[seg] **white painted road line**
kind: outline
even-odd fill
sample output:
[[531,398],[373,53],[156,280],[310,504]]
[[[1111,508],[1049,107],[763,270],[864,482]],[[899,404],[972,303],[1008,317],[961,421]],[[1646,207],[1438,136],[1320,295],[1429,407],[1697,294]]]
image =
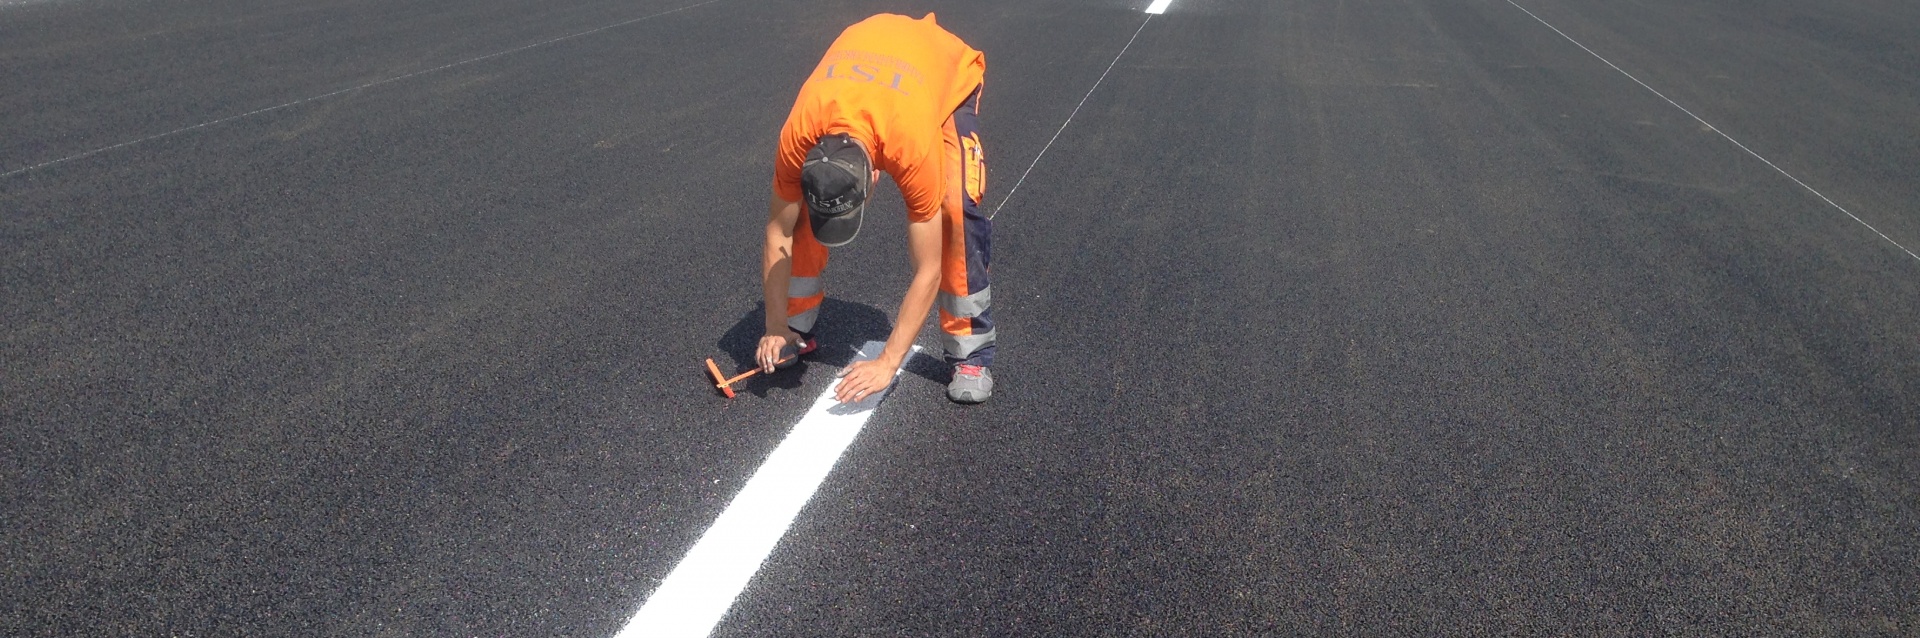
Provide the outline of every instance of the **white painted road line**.
[[1163,14],[1173,0],[1155,0],[1144,12],[1148,14]]
[[[753,576],[892,387],[856,403],[842,404],[834,399],[835,381],[769,457],[692,549],[670,573],[615,638],[703,638],[709,635]],[[860,359],[876,358],[885,345],[881,342],[868,342],[860,351]],[[920,356],[917,346],[910,357]]]

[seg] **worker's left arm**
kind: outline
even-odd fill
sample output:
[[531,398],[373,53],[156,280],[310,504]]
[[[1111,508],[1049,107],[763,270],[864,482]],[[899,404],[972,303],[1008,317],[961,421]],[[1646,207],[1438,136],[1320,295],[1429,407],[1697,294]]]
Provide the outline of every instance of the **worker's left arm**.
[[895,326],[881,354],[877,359],[855,363],[847,368],[837,390],[836,399],[844,403],[858,401],[887,388],[907,356],[931,309],[938,291],[941,274],[943,218],[937,211],[924,221],[910,222],[907,231],[910,257],[913,267],[913,279],[901,304]]

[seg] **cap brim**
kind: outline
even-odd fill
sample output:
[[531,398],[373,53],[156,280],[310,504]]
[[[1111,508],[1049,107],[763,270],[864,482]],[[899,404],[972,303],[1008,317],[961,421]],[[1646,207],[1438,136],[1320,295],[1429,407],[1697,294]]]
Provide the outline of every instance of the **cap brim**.
[[809,222],[814,238],[822,244],[831,247],[842,246],[852,241],[857,235],[860,229],[865,205],[861,204],[849,212],[838,216],[828,217],[809,211]]

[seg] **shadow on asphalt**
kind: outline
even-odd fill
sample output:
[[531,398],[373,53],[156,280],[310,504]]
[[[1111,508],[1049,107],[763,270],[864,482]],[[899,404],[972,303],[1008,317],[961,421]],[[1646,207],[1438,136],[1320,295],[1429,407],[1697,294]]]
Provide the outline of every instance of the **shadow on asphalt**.
[[[756,375],[735,388],[764,398],[770,388],[794,389],[799,387],[810,364],[816,363],[843,368],[853,362],[860,346],[869,341],[884,341],[892,330],[887,314],[878,308],[839,300],[829,297],[823,303],[813,335],[821,342],[819,349],[791,368],[779,370],[771,375]],[[764,304],[757,304],[722,335],[716,345],[732,362],[732,367],[722,366],[722,372],[743,371],[752,364],[754,351],[764,331]],[[948,383],[951,372],[936,352],[910,357],[904,366],[905,371],[942,385]]]

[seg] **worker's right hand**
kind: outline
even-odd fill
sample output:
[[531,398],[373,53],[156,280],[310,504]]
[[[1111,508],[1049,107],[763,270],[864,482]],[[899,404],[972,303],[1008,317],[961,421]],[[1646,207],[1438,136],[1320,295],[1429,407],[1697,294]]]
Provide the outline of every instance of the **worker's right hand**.
[[798,334],[789,330],[778,333],[768,334],[761,338],[757,351],[755,360],[763,373],[772,373],[780,361],[782,349],[790,344],[796,346],[796,352],[802,339]]

